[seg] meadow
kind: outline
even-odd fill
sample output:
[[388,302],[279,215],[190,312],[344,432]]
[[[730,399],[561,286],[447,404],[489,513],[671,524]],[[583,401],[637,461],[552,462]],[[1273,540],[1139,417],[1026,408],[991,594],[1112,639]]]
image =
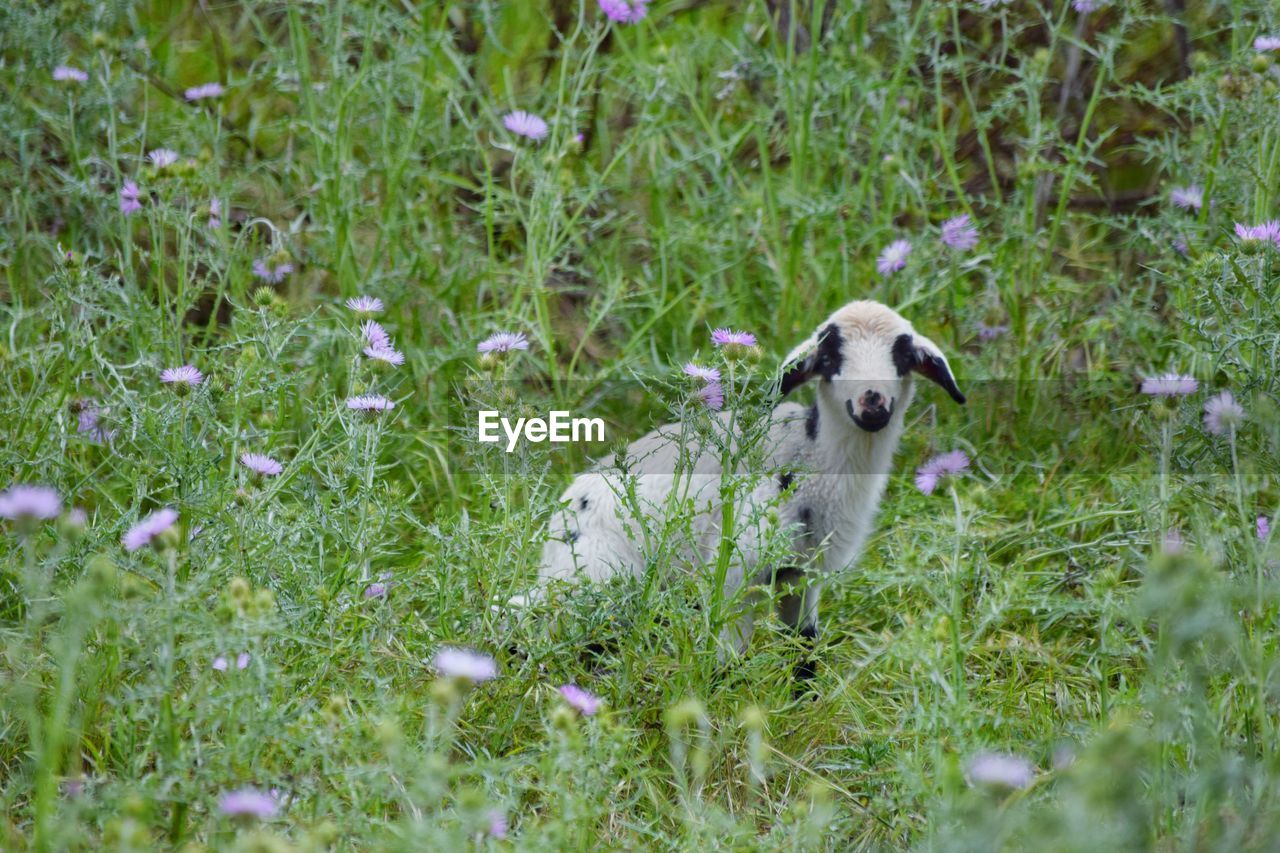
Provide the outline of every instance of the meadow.
[[[418,3],[70,0],[0,5],[0,848],[11,850],[728,849],[1271,849],[1280,835],[1280,550],[1270,529],[1280,509],[1280,9],[1266,0],[830,0],[557,0]],[[781,358],[835,308],[860,297],[892,305],[945,350],[969,401],[959,408],[931,385],[919,391],[873,538],[858,565],[828,582],[814,648],[766,618],[740,658],[717,653],[724,612],[708,573],[668,571],[680,519],[655,535],[652,582],[587,587],[561,607],[512,618],[500,605],[530,587],[555,499],[586,462],[668,420],[705,421],[710,395],[681,371],[689,360],[725,371],[724,406],[760,416],[772,403]],[[604,419],[608,442],[505,448],[476,441],[477,409],[542,414],[553,408]],[[964,452],[968,470],[922,490],[916,472],[938,453]],[[759,346],[736,354],[712,341],[721,328],[752,332]],[[798,685],[792,670],[809,657],[815,676]]]

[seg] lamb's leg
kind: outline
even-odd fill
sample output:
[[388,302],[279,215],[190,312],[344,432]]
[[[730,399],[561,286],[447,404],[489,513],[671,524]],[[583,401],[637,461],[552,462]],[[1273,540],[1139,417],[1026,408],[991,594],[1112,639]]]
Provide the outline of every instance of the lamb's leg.
[[817,616],[821,587],[815,580],[800,588],[805,576],[803,571],[793,568],[777,572],[776,583],[781,589],[792,588],[779,599],[779,618],[801,637],[808,651],[805,658],[796,665],[793,676],[799,681],[807,681],[815,675],[815,662],[811,656],[817,637]]

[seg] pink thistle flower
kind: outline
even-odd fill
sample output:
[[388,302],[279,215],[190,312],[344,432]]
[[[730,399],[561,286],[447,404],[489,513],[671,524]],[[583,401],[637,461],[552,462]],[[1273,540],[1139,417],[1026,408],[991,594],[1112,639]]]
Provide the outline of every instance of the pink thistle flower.
[[433,666],[442,676],[461,678],[476,684],[493,679],[497,676],[496,662],[490,656],[467,649],[454,647],[442,647],[433,658]]
[[74,507],[69,512],[67,516],[67,522],[76,528],[83,529],[88,524],[88,511],[81,507]]
[[243,670],[247,668],[251,659],[250,653],[243,651],[237,655],[236,665],[238,670]]
[[88,74],[84,71],[76,67],[64,65],[59,65],[53,69],[52,76],[55,81],[66,82],[85,83],[88,79]]
[[1269,243],[1280,246],[1280,220],[1273,220],[1252,226],[1247,226],[1241,223],[1235,223],[1235,233],[1242,243],[1248,244]]
[[172,527],[179,517],[179,513],[174,509],[166,507],[151,513],[132,527],[128,531],[122,538],[122,544],[127,552],[134,552],[149,544],[157,537]]
[[600,9],[611,22],[626,24],[636,23],[646,17],[649,0],[602,0],[597,0]]
[[227,659],[223,656],[218,656],[212,661],[211,668],[216,671],[225,672],[228,668],[228,664]]
[[133,180],[126,180],[119,192],[119,208],[121,212],[127,216],[142,210],[142,205],[139,199],[140,191],[138,186]]
[[91,401],[86,401],[80,404],[77,416],[77,431],[93,442],[105,445],[110,443],[114,437],[115,433],[100,422],[106,410]]
[[1263,52],[1280,51],[1280,36],[1260,36],[1255,39],[1253,46],[1254,50],[1258,52]]
[[1170,189],[1170,201],[1174,206],[1189,210],[1200,210],[1203,205],[1203,190],[1200,186],[1193,184],[1185,187],[1177,186]]
[[368,358],[395,366],[399,366],[405,364],[405,356],[397,350],[390,348],[386,348],[366,347],[363,351]]
[[1163,537],[1162,548],[1163,552],[1168,555],[1173,556],[1181,555],[1185,549],[1185,540],[1179,528],[1174,528],[1167,531]]
[[725,395],[723,387],[721,383],[712,381],[705,384],[695,392],[694,397],[709,409],[713,411],[719,411],[723,408],[725,400]]
[[717,346],[728,346],[733,345],[745,347],[755,346],[757,342],[756,336],[751,333],[731,330],[727,328],[717,328],[712,331],[712,343]]
[[345,403],[348,409],[368,414],[376,414],[391,410],[395,407],[395,402],[381,395],[362,395],[348,398]]
[[279,806],[277,798],[271,794],[252,788],[243,788],[223,795],[218,802],[219,809],[223,814],[234,817],[251,817],[265,820],[275,816]]
[[1204,407],[1204,424],[1206,431],[1215,436],[1222,436],[1244,420],[1245,413],[1230,391],[1224,391],[1207,400]]
[[191,103],[199,100],[218,97],[224,94],[225,90],[223,86],[217,82],[211,82],[188,88],[184,91],[184,98]]
[[[211,668],[217,671],[222,672],[228,671],[229,663],[226,657],[222,656],[218,656],[212,661]],[[251,659],[249,652],[240,652],[236,659],[236,668],[241,671],[247,668]]]
[[1008,332],[1009,328],[1008,324],[989,325],[979,322],[976,327],[979,340],[986,341],[991,341],[1003,335]]
[[1074,10],[1082,14],[1088,14],[1100,7],[1103,3],[1098,0],[1072,0],[1072,5]]
[[1196,392],[1198,388],[1198,381],[1190,376],[1182,375],[1170,372],[1157,377],[1144,378],[1140,388],[1141,393],[1152,396],[1179,396],[1186,395]]
[[912,248],[910,242],[904,239],[898,239],[889,244],[878,257],[876,263],[877,269],[881,274],[886,276],[905,267],[907,258]]
[[147,159],[155,169],[165,169],[177,162],[179,155],[173,150],[161,148],[153,150],[147,154]]
[[967,471],[970,466],[970,459],[963,450],[954,450],[933,457],[917,470],[914,480],[915,484],[920,491],[926,495],[931,495],[942,480],[949,476],[959,475]]
[[277,284],[283,281],[290,273],[294,272],[294,266],[291,262],[285,261],[276,262],[270,259],[260,258],[253,262],[252,269],[254,276],[268,283]]
[[1269,538],[1271,531],[1271,526],[1270,519],[1264,515],[1259,515],[1256,520],[1256,535],[1259,540],[1264,541]]
[[703,367],[691,362],[687,362],[681,371],[686,375],[704,382],[719,382],[721,378],[720,372],[717,368],[711,367]]
[[946,245],[954,249],[965,251],[972,249],[978,243],[979,237],[978,231],[971,223],[968,214],[963,214],[943,222],[941,229],[941,241]]
[[221,200],[214,198],[210,200],[208,208],[208,220],[207,225],[210,230],[217,230],[221,228],[221,215],[222,209]]
[[362,295],[348,299],[345,304],[349,309],[359,314],[369,315],[384,311],[384,305],[381,299]]
[[198,369],[191,365],[184,365],[179,367],[169,368],[163,370],[160,377],[162,383],[180,386],[196,387],[203,382],[204,376]]
[[568,704],[584,716],[592,716],[598,712],[602,703],[601,699],[575,684],[566,684],[557,689]]
[[240,463],[258,476],[278,476],[283,470],[281,463],[266,455],[246,452],[240,456]]
[[363,597],[366,599],[383,598],[387,595],[388,589],[388,584],[381,582],[373,582],[364,590]]
[[507,837],[508,829],[508,822],[506,817],[500,810],[494,809],[489,811],[488,816],[489,823],[487,832],[489,836],[498,840],[503,840]]
[[1033,765],[1024,758],[1015,755],[989,752],[984,752],[973,757],[968,763],[967,774],[970,783],[974,785],[981,784],[1014,789],[1023,789],[1029,787],[1034,780],[1035,772]]
[[498,352],[506,352],[514,350],[529,350],[529,342],[523,332],[498,332],[480,342],[477,346],[477,351],[481,353]]
[[391,341],[389,335],[381,325],[376,321],[372,320],[368,320],[361,326],[361,332],[370,347],[376,349],[387,349],[391,348]]
[[537,141],[544,139],[548,134],[548,126],[545,120],[534,114],[519,109],[505,115],[503,119],[503,124],[510,132]]
[[47,520],[55,518],[61,513],[62,503],[58,493],[52,488],[39,485],[16,484],[0,494],[0,517],[12,520],[27,519],[40,519]]

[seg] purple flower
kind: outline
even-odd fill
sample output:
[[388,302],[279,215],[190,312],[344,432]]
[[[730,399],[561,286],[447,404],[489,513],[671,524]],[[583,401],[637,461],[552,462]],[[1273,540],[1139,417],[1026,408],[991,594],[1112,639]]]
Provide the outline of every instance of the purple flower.
[[74,507],[69,512],[67,516],[67,522],[76,528],[84,528],[88,522],[88,511],[81,507]]
[[585,716],[592,716],[597,713],[602,703],[600,698],[574,684],[567,684],[558,688],[559,692],[568,704]]
[[970,466],[970,459],[963,450],[954,450],[933,457],[917,470],[914,480],[916,486],[922,493],[929,495],[933,493],[937,486],[945,477],[964,473]]
[[1258,539],[1264,541],[1269,538],[1271,531],[1271,524],[1269,518],[1264,515],[1259,515],[1256,520],[1256,534]]
[[147,154],[147,160],[157,169],[164,169],[172,165],[177,162],[179,155],[173,150],[160,148],[153,150]]
[[348,409],[369,414],[375,414],[387,411],[395,407],[395,402],[381,395],[362,395],[348,398],[345,403]]
[[193,387],[200,385],[204,381],[204,376],[198,369],[191,365],[185,365],[178,367],[164,369],[159,379],[162,383]]
[[1272,220],[1253,226],[1247,226],[1241,223],[1235,223],[1235,233],[1242,242],[1247,244],[1258,243],[1271,243],[1280,247],[1280,220]]
[[505,815],[500,810],[494,809],[489,811],[488,816],[489,825],[487,831],[489,836],[499,840],[503,840],[507,837],[508,827],[508,823]]
[[283,471],[281,463],[266,455],[246,452],[240,456],[240,463],[258,476],[277,476]]
[[755,335],[751,333],[731,330],[727,328],[717,328],[712,331],[712,343],[717,346],[737,346],[748,347],[755,346],[757,342]]
[[187,101],[192,102],[204,99],[218,97],[224,94],[224,88],[219,82],[210,82],[185,89],[184,96]]
[[647,7],[650,0],[601,0],[597,0],[600,9],[611,22],[626,24],[635,23],[643,19],[647,14]]
[[977,229],[971,223],[968,214],[963,214],[945,221],[941,227],[941,239],[944,244],[957,250],[966,251],[976,246],[979,236]]
[[82,83],[87,82],[88,78],[88,74],[84,71],[73,66],[59,65],[53,69],[52,76],[55,81]]
[[1180,555],[1185,551],[1185,540],[1179,528],[1174,528],[1167,531],[1163,538],[1162,549],[1165,554],[1173,556]]
[[1198,388],[1197,380],[1189,376],[1172,373],[1167,373],[1157,377],[1144,378],[1140,388],[1141,393],[1153,396],[1179,396],[1194,393]]
[[37,485],[16,484],[0,494],[0,517],[12,520],[25,519],[53,519],[61,513],[62,507],[61,499],[56,491],[49,487]]
[[1260,52],[1280,51],[1280,37],[1276,36],[1260,36],[1255,39],[1253,46],[1254,50]]
[[1103,4],[1097,0],[1072,0],[1072,5],[1074,10],[1082,14],[1087,14],[1095,10]]
[[548,126],[545,120],[538,116],[519,109],[504,116],[503,123],[506,128],[513,133],[538,141],[544,139],[548,133]]
[[221,213],[222,209],[221,200],[214,198],[209,201],[208,212],[209,216],[207,225],[210,230],[217,230],[221,228]]
[[1007,324],[990,325],[980,322],[976,324],[978,338],[983,341],[990,341],[1003,335],[1010,329]]
[[142,209],[142,205],[139,199],[140,191],[138,186],[133,180],[126,180],[119,192],[119,210],[127,216],[137,212]]
[[249,653],[243,651],[237,655],[237,670],[243,670],[247,668],[250,662],[251,657]]
[[371,314],[378,313],[384,310],[384,305],[381,299],[362,295],[357,297],[351,298],[346,301],[346,306],[351,310],[359,314]]
[[1022,757],[1010,754],[984,752],[973,757],[968,763],[967,774],[971,784],[981,784],[1018,789],[1028,788],[1034,780],[1035,770],[1031,763]]
[[1204,421],[1205,429],[1210,433],[1217,436],[1223,435],[1243,420],[1245,413],[1230,391],[1224,391],[1207,400],[1204,407]]
[[85,401],[80,404],[77,416],[77,432],[87,436],[90,441],[102,444],[109,444],[114,437],[114,432],[102,424],[100,419],[106,410],[91,401]]
[[405,360],[405,356],[398,351],[392,348],[366,347],[363,351],[366,356],[371,359],[384,362],[394,366],[398,366],[404,364]]
[[904,239],[894,241],[887,246],[878,257],[876,263],[877,269],[881,274],[886,276],[905,267],[907,258],[912,248],[910,242]]
[[391,344],[390,337],[383,327],[376,321],[372,320],[368,320],[361,326],[361,332],[370,347],[376,349],[391,349]]
[[1203,205],[1203,190],[1200,186],[1194,184],[1184,187],[1173,187],[1170,191],[1170,201],[1174,206],[1190,210],[1200,210]]
[[294,271],[294,265],[288,261],[278,261],[271,259],[261,258],[254,261],[252,267],[253,274],[259,279],[272,284],[277,284],[283,281],[285,277]]
[[495,678],[497,674],[496,662],[490,656],[467,649],[454,647],[442,647],[433,658],[433,666],[441,675],[465,679],[474,683],[480,683]]
[[697,390],[693,396],[708,408],[714,411],[718,411],[723,408],[725,400],[725,396],[723,387],[721,383],[712,381],[707,383]]
[[720,372],[717,368],[700,366],[692,362],[687,362],[681,371],[686,375],[705,382],[719,382],[721,378]]
[[480,342],[477,346],[477,351],[481,353],[498,352],[506,352],[514,350],[529,350],[529,342],[523,332],[498,332]]
[[223,814],[234,817],[254,817],[260,819],[267,819],[272,817],[278,812],[278,799],[270,793],[265,793],[252,788],[243,788],[238,790],[224,794],[219,801],[219,809]]
[[133,552],[151,543],[155,538],[169,529],[177,521],[179,514],[176,510],[166,507],[152,513],[130,528],[122,538],[122,544],[127,552]]
[[[218,656],[212,661],[211,668],[217,671],[223,672],[228,670],[229,666],[227,658],[223,656]],[[238,670],[243,670],[247,668],[251,659],[249,652],[242,652],[237,655],[236,662],[236,666]]]
[[386,596],[388,589],[388,585],[383,582],[374,582],[367,587],[362,595],[367,599],[382,598]]

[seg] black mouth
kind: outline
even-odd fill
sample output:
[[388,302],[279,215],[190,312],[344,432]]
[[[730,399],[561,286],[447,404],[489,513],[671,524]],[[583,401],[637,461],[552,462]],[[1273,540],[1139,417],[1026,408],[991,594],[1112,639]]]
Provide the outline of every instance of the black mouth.
[[846,408],[850,417],[857,426],[865,431],[872,433],[878,432],[888,424],[892,416],[893,410],[892,401],[888,407],[882,407],[866,411],[860,417],[855,411],[851,400],[846,400]]

